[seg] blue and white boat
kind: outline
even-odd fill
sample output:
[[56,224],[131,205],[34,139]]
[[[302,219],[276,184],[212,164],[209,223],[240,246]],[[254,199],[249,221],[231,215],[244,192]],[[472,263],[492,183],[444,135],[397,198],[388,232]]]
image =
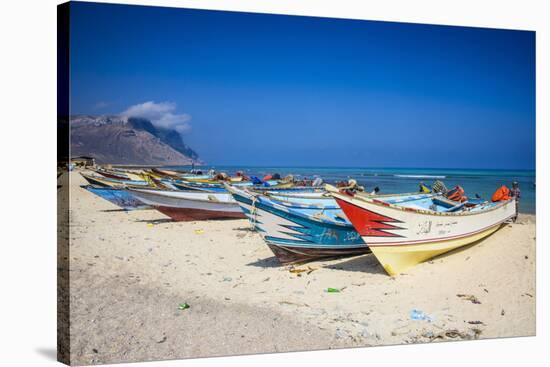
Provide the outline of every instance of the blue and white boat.
[[367,246],[339,208],[335,201],[330,198],[311,197],[313,198],[301,197],[298,201],[284,200],[277,200],[276,196],[267,196],[230,185],[225,185],[226,189],[230,192],[254,227],[261,235],[280,262],[284,264],[291,263],[303,262],[325,257],[338,257],[364,254],[370,252]]
[[137,198],[130,192],[122,189],[109,187],[99,187],[91,185],[83,186],[83,188],[92,193],[127,211],[142,209],[149,209],[152,207],[145,204]]

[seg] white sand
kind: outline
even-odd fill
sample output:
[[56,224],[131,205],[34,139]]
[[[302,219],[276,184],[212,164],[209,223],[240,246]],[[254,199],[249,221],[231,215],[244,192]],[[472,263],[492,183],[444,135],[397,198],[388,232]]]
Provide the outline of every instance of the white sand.
[[[297,268],[312,267],[314,271],[298,275],[281,266],[257,233],[251,231],[247,220],[188,222],[171,223],[166,216],[153,210],[125,212],[79,187],[85,181],[75,172],[71,172],[70,280],[71,284],[71,362],[77,364],[100,363],[298,350],[324,349],[332,347],[383,345],[434,341],[535,335],[535,220],[533,216],[521,216],[518,223],[506,226],[485,240],[418,266],[398,277],[388,277],[372,255],[310,263]],[[415,308],[431,316],[432,321],[411,320],[410,313]],[[480,304],[461,298],[457,294],[474,295]],[[343,288],[340,293],[325,293],[326,287]],[[182,311],[177,306],[185,301],[192,307]]]

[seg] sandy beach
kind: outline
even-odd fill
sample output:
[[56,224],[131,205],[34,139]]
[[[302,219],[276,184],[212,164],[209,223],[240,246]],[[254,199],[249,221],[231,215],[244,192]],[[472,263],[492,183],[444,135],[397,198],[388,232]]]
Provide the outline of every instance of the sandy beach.
[[[506,225],[491,236],[479,242],[420,265],[396,277],[388,276],[372,255],[314,262],[294,267],[281,266],[258,234],[250,230],[250,223],[245,219],[174,223],[156,210],[123,211],[80,187],[86,181],[76,172],[70,172],[70,186],[60,190],[70,190],[70,333],[70,359],[72,364],[94,364],[243,354],[477,339],[535,335],[535,216],[521,215],[517,223]],[[424,319],[411,319],[411,310],[418,310]],[[324,292],[329,287],[341,289],[338,293]],[[180,310],[177,305],[186,303],[191,307]]]

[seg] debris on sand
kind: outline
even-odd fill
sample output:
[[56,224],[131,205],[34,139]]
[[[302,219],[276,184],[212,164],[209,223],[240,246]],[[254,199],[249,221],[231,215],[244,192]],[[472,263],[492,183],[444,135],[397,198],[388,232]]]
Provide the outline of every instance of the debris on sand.
[[476,320],[474,321],[468,321],[468,324],[477,325],[485,325],[482,321]]
[[[476,328],[472,328],[465,331],[461,331],[457,329],[449,329],[438,333],[434,333],[431,331],[426,332],[420,336],[427,339],[431,342],[433,341],[454,340],[473,340],[478,339],[482,332],[482,330]],[[417,342],[421,341],[420,338],[415,338],[410,341]]]
[[298,275],[296,276],[300,276],[303,274],[301,273],[306,273],[306,275],[308,275],[314,271],[318,269],[310,266],[305,267],[307,268],[297,268],[293,266],[292,265],[289,269],[289,272]]
[[178,305],[178,309],[180,310],[184,310],[190,308],[190,305],[184,302],[185,303],[181,303]]
[[433,318],[429,315],[422,311],[420,310],[414,309],[410,311],[410,315],[409,315],[411,320],[415,320],[426,321],[430,322],[433,321]]
[[481,304],[481,303],[477,298],[476,296],[467,294],[457,294],[456,296],[462,299],[470,301],[475,304]]
[[279,304],[284,305],[292,305],[300,307],[311,307],[306,303],[297,303],[289,301],[280,301]]

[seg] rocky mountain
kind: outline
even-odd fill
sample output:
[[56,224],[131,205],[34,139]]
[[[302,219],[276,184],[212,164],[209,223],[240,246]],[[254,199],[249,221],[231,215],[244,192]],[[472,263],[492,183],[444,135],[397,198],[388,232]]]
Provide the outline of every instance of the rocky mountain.
[[99,164],[158,165],[185,165],[193,163],[201,163],[197,153],[185,144],[177,131],[157,128],[148,119],[117,116],[84,116],[80,115],[71,117],[70,122],[71,156],[93,156]]

